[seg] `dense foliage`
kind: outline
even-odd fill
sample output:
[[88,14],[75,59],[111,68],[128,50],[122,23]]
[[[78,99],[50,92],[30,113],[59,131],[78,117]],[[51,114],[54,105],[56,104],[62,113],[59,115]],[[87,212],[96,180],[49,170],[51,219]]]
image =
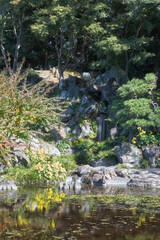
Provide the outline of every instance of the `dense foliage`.
[[63,75],[63,70],[67,65],[78,68],[97,70],[104,70],[114,65],[120,72],[125,72],[127,77],[142,77],[148,72],[153,72],[159,75],[159,60],[160,50],[159,52],[160,43],[159,39],[160,33],[160,7],[159,0],[134,0],[114,0],[110,1],[104,0],[87,0],[83,1],[71,0],[54,0],[50,1],[42,0],[27,0],[7,1],[1,0],[0,15],[1,29],[1,51],[6,65],[6,53],[10,51],[13,62],[13,68],[16,69],[16,63],[21,56],[26,56],[26,64],[32,64],[33,67],[40,67],[47,68],[50,66],[58,66],[60,75]]
[[[120,136],[114,143],[125,141],[129,141],[140,146],[153,144],[160,145],[160,137],[158,133],[160,126],[160,102],[159,79],[160,47],[160,0],[60,0],[0,0],[0,47],[2,60],[0,64],[2,70],[5,66],[5,71],[1,70],[0,81],[0,157],[5,158],[12,146],[11,136],[26,138],[30,132],[47,125],[53,106],[49,103],[52,99],[46,99],[43,94],[44,88],[40,85],[28,87],[26,73],[20,73],[22,69],[20,63],[25,56],[24,68],[30,64],[33,68],[47,69],[57,65],[60,79],[64,79],[64,71],[68,66],[71,70],[90,71],[99,71],[103,72],[114,66],[118,77],[124,77],[125,81],[121,82],[112,106],[107,106],[109,111],[112,110],[110,122],[114,122],[120,131]],[[58,142],[57,147],[64,154],[70,147],[83,153],[75,155],[68,163],[61,156],[58,160],[49,155],[38,153],[28,153],[31,161],[31,169],[27,173],[30,178],[53,180],[61,175],[63,179],[67,171],[75,167],[77,163],[89,163],[91,159],[114,158],[114,153],[110,151],[113,146],[106,142],[99,143],[96,139],[75,139],[71,145],[67,138]],[[26,174],[22,169],[18,178]]]

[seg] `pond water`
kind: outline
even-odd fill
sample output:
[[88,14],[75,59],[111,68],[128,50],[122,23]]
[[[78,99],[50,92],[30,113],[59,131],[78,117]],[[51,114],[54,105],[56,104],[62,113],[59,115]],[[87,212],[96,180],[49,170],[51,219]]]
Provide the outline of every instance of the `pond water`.
[[20,189],[16,192],[4,193],[0,193],[0,240],[7,240],[11,239],[18,240],[49,240],[53,239],[66,240],[107,240],[111,239],[116,240],[160,240],[160,191],[143,191],[140,189],[133,190],[119,189],[110,189],[103,191],[96,189],[92,191],[85,191],[78,195],[73,193],[67,194],[58,192],[58,190],[51,188],[38,189],[31,187]]

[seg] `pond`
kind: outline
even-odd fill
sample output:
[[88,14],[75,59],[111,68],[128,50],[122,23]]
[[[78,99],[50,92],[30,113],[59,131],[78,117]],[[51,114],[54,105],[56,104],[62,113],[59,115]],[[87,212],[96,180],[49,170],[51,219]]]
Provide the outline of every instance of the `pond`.
[[52,188],[42,188],[40,189],[31,187],[20,189],[16,192],[4,193],[0,193],[0,240],[7,240],[11,239],[18,240],[49,240],[53,239],[66,240],[107,240],[111,239],[116,240],[160,240],[160,191],[149,191],[138,189],[134,190],[118,189],[110,189],[103,191],[97,188],[92,191],[85,191],[78,195],[73,193],[67,194],[64,193]]

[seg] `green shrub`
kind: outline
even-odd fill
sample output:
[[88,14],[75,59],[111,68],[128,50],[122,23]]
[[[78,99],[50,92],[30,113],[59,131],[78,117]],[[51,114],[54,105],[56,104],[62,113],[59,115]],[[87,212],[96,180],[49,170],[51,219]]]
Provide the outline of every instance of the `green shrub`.
[[30,70],[27,76],[27,83],[29,84],[31,83],[34,84],[32,83],[36,84],[40,82],[42,80],[36,72],[32,69],[33,70]]
[[80,165],[83,164],[91,164],[92,162],[93,155],[91,153],[87,152],[80,152],[76,154],[75,155],[75,159],[76,163]]
[[107,158],[111,158],[115,157],[115,153],[110,150],[105,150],[107,151],[101,151],[96,155],[96,159]]
[[70,146],[68,139],[63,139],[59,141],[57,145],[57,147],[61,153],[65,153],[67,150],[68,148],[69,150]]
[[21,181],[25,182],[32,181],[55,181],[64,180],[67,175],[67,171],[73,170],[77,168],[76,160],[76,156],[74,154],[68,155],[57,156],[49,155],[47,151],[44,152],[41,148],[36,151],[37,152],[33,151],[26,150],[26,154],[27,154],[30,160],[30,163],[28,167],[21,166],[21,165],[8,168],[5,173],[8,173],[8,177],[14,179],[19,182]]
[[133,137],[132,142],[133,143],[137,145],[139,147],[146,145],[154,144],[156,145],[160,145],[160,136],[158,132],[154,131],[146,130],[146,131],[144,130],[140,127],[138,127],[136,131],[137,135],[136,133],[135,137]]

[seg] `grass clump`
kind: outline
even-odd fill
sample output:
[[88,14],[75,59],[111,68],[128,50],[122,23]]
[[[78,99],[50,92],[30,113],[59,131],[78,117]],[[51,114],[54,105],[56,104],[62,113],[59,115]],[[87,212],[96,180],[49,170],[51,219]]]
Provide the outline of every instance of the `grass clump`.
[[41,83],[33,86],[30,86],[26,84],[27,79],[28,71],[21,74],[22,64],[17,72],[8,74],[5,70],[1,72],[0,79],[0,90],[1,88],[0,95],[0,158],[5,160],[14,144],[11,140],[12,135],[13,136],[18,138],[27,139],[31,132],[37,130],[41,126],[46,126],[50,120],[51,122],[52,107],[51,109],[52,104],[50,100],[45,97],[45,93],[42,89]]
[[119,164],[116,165],[116,169],[129,169],[129,167],[124,164],[119,163]]

